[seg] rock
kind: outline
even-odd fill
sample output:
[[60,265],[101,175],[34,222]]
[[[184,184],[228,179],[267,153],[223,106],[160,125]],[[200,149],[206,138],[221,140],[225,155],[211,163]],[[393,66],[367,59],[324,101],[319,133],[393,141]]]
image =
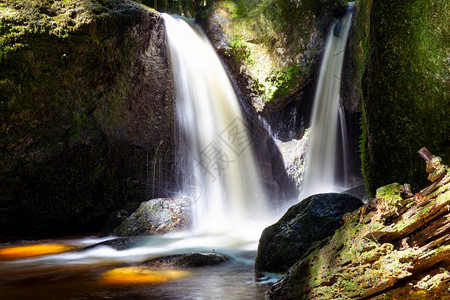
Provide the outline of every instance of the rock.
[[151,200],[141,203],[140,207],[115,229],[110,233],[119,236],[155,235],[161,235],[166,233],[180,231],[189,228],[191,221],[191,207],[193,203],[191,199],[184,197],[177,198],[161,198]]
[[255,263],[255,267],[257,274],[261,275],[266,272],[273,273],[285,273],[299,259],[303,256],[312,245],[332,235],[336,229],[340,227],[340,222],[344,214],[355,210],[363,205],[362,201],[352,196],[343,194],[330,193],[314,195],[291,207],[278,222],[264,230],[260,238],[257,255]]
[[137,244],[140,244],[141,241],[145,241],[145,237],[119,237],[121,238],[117,238],[98,243],[84,248],[83,250],[87,250],[95,248],[95,247],[104,246],[110,247],[118,251],[125,250],[132,248]]
[[116,228],[138,209],[140,205],[140,203],[131,203],[126,206],[126,207],[112,213],[109,218],[105,226],[99,235],[103,237],[110,235],[112,231]]
[[213,2],[210,8],[206,11],[203,23],[209,37],[231,72],[231,77],[235,77],[241,91],[257,111],[273,111],[293,100],[292,94],[297,94],[313,80],[320,59],[328,28],[334,17],[345,12],[345,2],[338,0],[328,0],[318,1],[314,0],[296,1],[269,0],[264,2],[258,1],[219,1]]
[[436,182],[416,193],[410,192],[409,185],[391,184],[378,189],[376,197],[357,211],[345,215],[343,226],[337,230],[331,238],[324,240],[320,246],[313,248],[292,267],[283,278],[274,285],[268,293],[268,299],[425,299],[449,299],[450,277],[450,173],[448,167],[440,164],[440,159],[433,159],[428,162],[427,170],[441,174],[438,178],[431,176]]
[[100,231],[110,214],[128,202],[140,202],[163,195],[154,186],[164,188],[171,179],[174,135],[172,81],[167,53],[163,19],[157,12],[129,0],[84,1],[72,0],[32,1],[8,1],[2,5],[0,19],[3,29],[0,35],[0,211],[7,211],[7,217],[0,222],[0,232],[5,235],[23,235],[42,236]]
[[449,137],[450,119],[448,115],[450,104],[450,87],[449,83],[450,73],[448,66],[450,47],[448,40],[448,0],[418,0],[406,5],[398,1],[394,2],[387,0],[359,1],[360,11],[359,17],[365,18],[357,22],[361,39],[354,42],[360,46],[356,51],[357,63],[360,68],[357,72],[360,76],[362,103],[364,114],[361,124],[363,131],[361,142],[362,169],[365,179],[368,192],[373,196],[377,188],[395,181],[409,183],[414,190],[428,184],[421,168],[422,163],[416,152],[421,145],[426,145],[433,152],[438,153],[446,161],[450,161],[450,150]]
[[307,150],[310,138],[308,130],[300,140],[294,139],[284,142],[280,140],[274,140],[282,157],[284,169],[288,176],[296,183],[297,190],[301,190],[302,184],[304,178],[306,159]]
[[153,269],[183,268],[194,268],[198,267],[218,265],[228,261],[230,259],[222,254],[214,253],[198,253],[194,252],[192,253],[171,255],[149,260],[143,263],[146,267]]

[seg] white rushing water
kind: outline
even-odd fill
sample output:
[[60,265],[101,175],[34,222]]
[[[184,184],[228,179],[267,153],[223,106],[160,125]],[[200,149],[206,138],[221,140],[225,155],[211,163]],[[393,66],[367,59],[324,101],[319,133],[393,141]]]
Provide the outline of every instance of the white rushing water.
[[[344,52],[350,28],[353,8],[354,3],[349,3],[348,11],[339,23],[334,24],[329,32],[322,61],[317,85],[315,93],[310,132],[311,139],[307,156],[305,177],[302,192],[299,198],[303,199],[310,195],[317,193],[342,191],[345,187],[337,186],[335,178],[336,156],[336,143],[338,132],[338,113],[342,68],[344,56]],[[339,30],[335,27],[340,26]]]
[[183,194],[193,198],[196,202],[194,206],[194,227],[200,232],[222,232],[242,228],[244,223],[247,228],[249,220],[257,222],[265,218],[267,205],[259,173],[250,143],[256,137],[247,130],[236,95],[229,79],[215,51],[200,28],[182,19],[163,14],[165,21],[176,92],[176,114],[178,123],[177,160],[177,167]]

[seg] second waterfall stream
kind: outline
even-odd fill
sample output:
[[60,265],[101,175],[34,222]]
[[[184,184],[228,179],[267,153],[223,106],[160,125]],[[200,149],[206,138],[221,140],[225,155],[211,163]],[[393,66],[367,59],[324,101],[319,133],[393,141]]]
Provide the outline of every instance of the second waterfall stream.
[[177,124],[177,158],[176,165],[181,193],[194,200],[194,229],[204,232],[222,232],[240,228],[244,225],[265,219],[268,205],[254,156],[251,143],[254,137],[247,129],[235,92],[221,62],[214,49],[201,29],[185,20],[163,14],[165,23],[176,94],[175,101]]
[[[352,14],[354,3],[349,3],[347,12],[343,18],[332,26],[329,32],[326,43],[321,65],[314,98],[314,103],[311,121],[310,143],[306,163],[306,170],[301,197],[303,199],[313,194],[328,192],[336,192],[346,188],[346,186],[338,186],[336,178],[336,157],[338,152],[336,148],[338,134],[338,120],[342,69],[345,49],[351,24]],[[343,156],[339,159],[345,161],[345,151],[343,151]],[[347,141],[343,140],[341,143],[345,145]],[[341,124],[346,123],[341,120]],[[346,136],[345,132],[342,136]]]

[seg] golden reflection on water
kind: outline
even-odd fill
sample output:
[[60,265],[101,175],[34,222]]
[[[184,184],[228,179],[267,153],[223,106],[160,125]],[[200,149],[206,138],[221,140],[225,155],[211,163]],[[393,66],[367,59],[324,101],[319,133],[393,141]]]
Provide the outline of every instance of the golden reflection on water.
[[148,269],[144,267],[135,266],[133,267],[123,267],[110,270],[102,274],[99,283],[102,284],[108,284],[115,285],[126,284],[149,283],[160,283],[182,278],[188,276],[191,272],[180,270],[154,270]]
[[0,249],[0,260],[8,260],[26,258],[43,255],[53,254],[65,252],[79,248],[79,247],[72,246],[60,244],[36,244],[34,245],[29,245],[19,246],[4,248]]

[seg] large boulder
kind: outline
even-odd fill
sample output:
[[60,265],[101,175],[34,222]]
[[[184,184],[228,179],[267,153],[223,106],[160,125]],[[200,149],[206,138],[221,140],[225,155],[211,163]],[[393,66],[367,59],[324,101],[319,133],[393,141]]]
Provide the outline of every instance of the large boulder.
[[255,265],[256,272],[261,275],[266,272],[273,273],[284,273],[302,257],[313,244],[322,240],[332,235],[336,229],[340,227],[340,222],[344,214],[355,210],[363,205],[362,201],[350,195],[333,193],[321,194],[311,196],[300,203],[292,206],[278,222],[264,230],[260,238]]
[[164,180],[171,177],[173,134],[172,78],[167,54],[163,20],[158,13],[132,1],[106,0],[79,1],[75,0],[36,1],[8,1],[0,3],[0,21],[2,29],[0,33],[0,231],[2,235],[33,236],[99,231],[109,215],[127,202],[141,202],[152,197],[162,196],[156,187],[164,187]]
[[115,229],[110,233],[119,236],[157,235],[188,229],[191,223],[191,210],[193,202],[190,198],[182,197],[177,198],[164,198],[154,199],[141,203],[140,207]]

